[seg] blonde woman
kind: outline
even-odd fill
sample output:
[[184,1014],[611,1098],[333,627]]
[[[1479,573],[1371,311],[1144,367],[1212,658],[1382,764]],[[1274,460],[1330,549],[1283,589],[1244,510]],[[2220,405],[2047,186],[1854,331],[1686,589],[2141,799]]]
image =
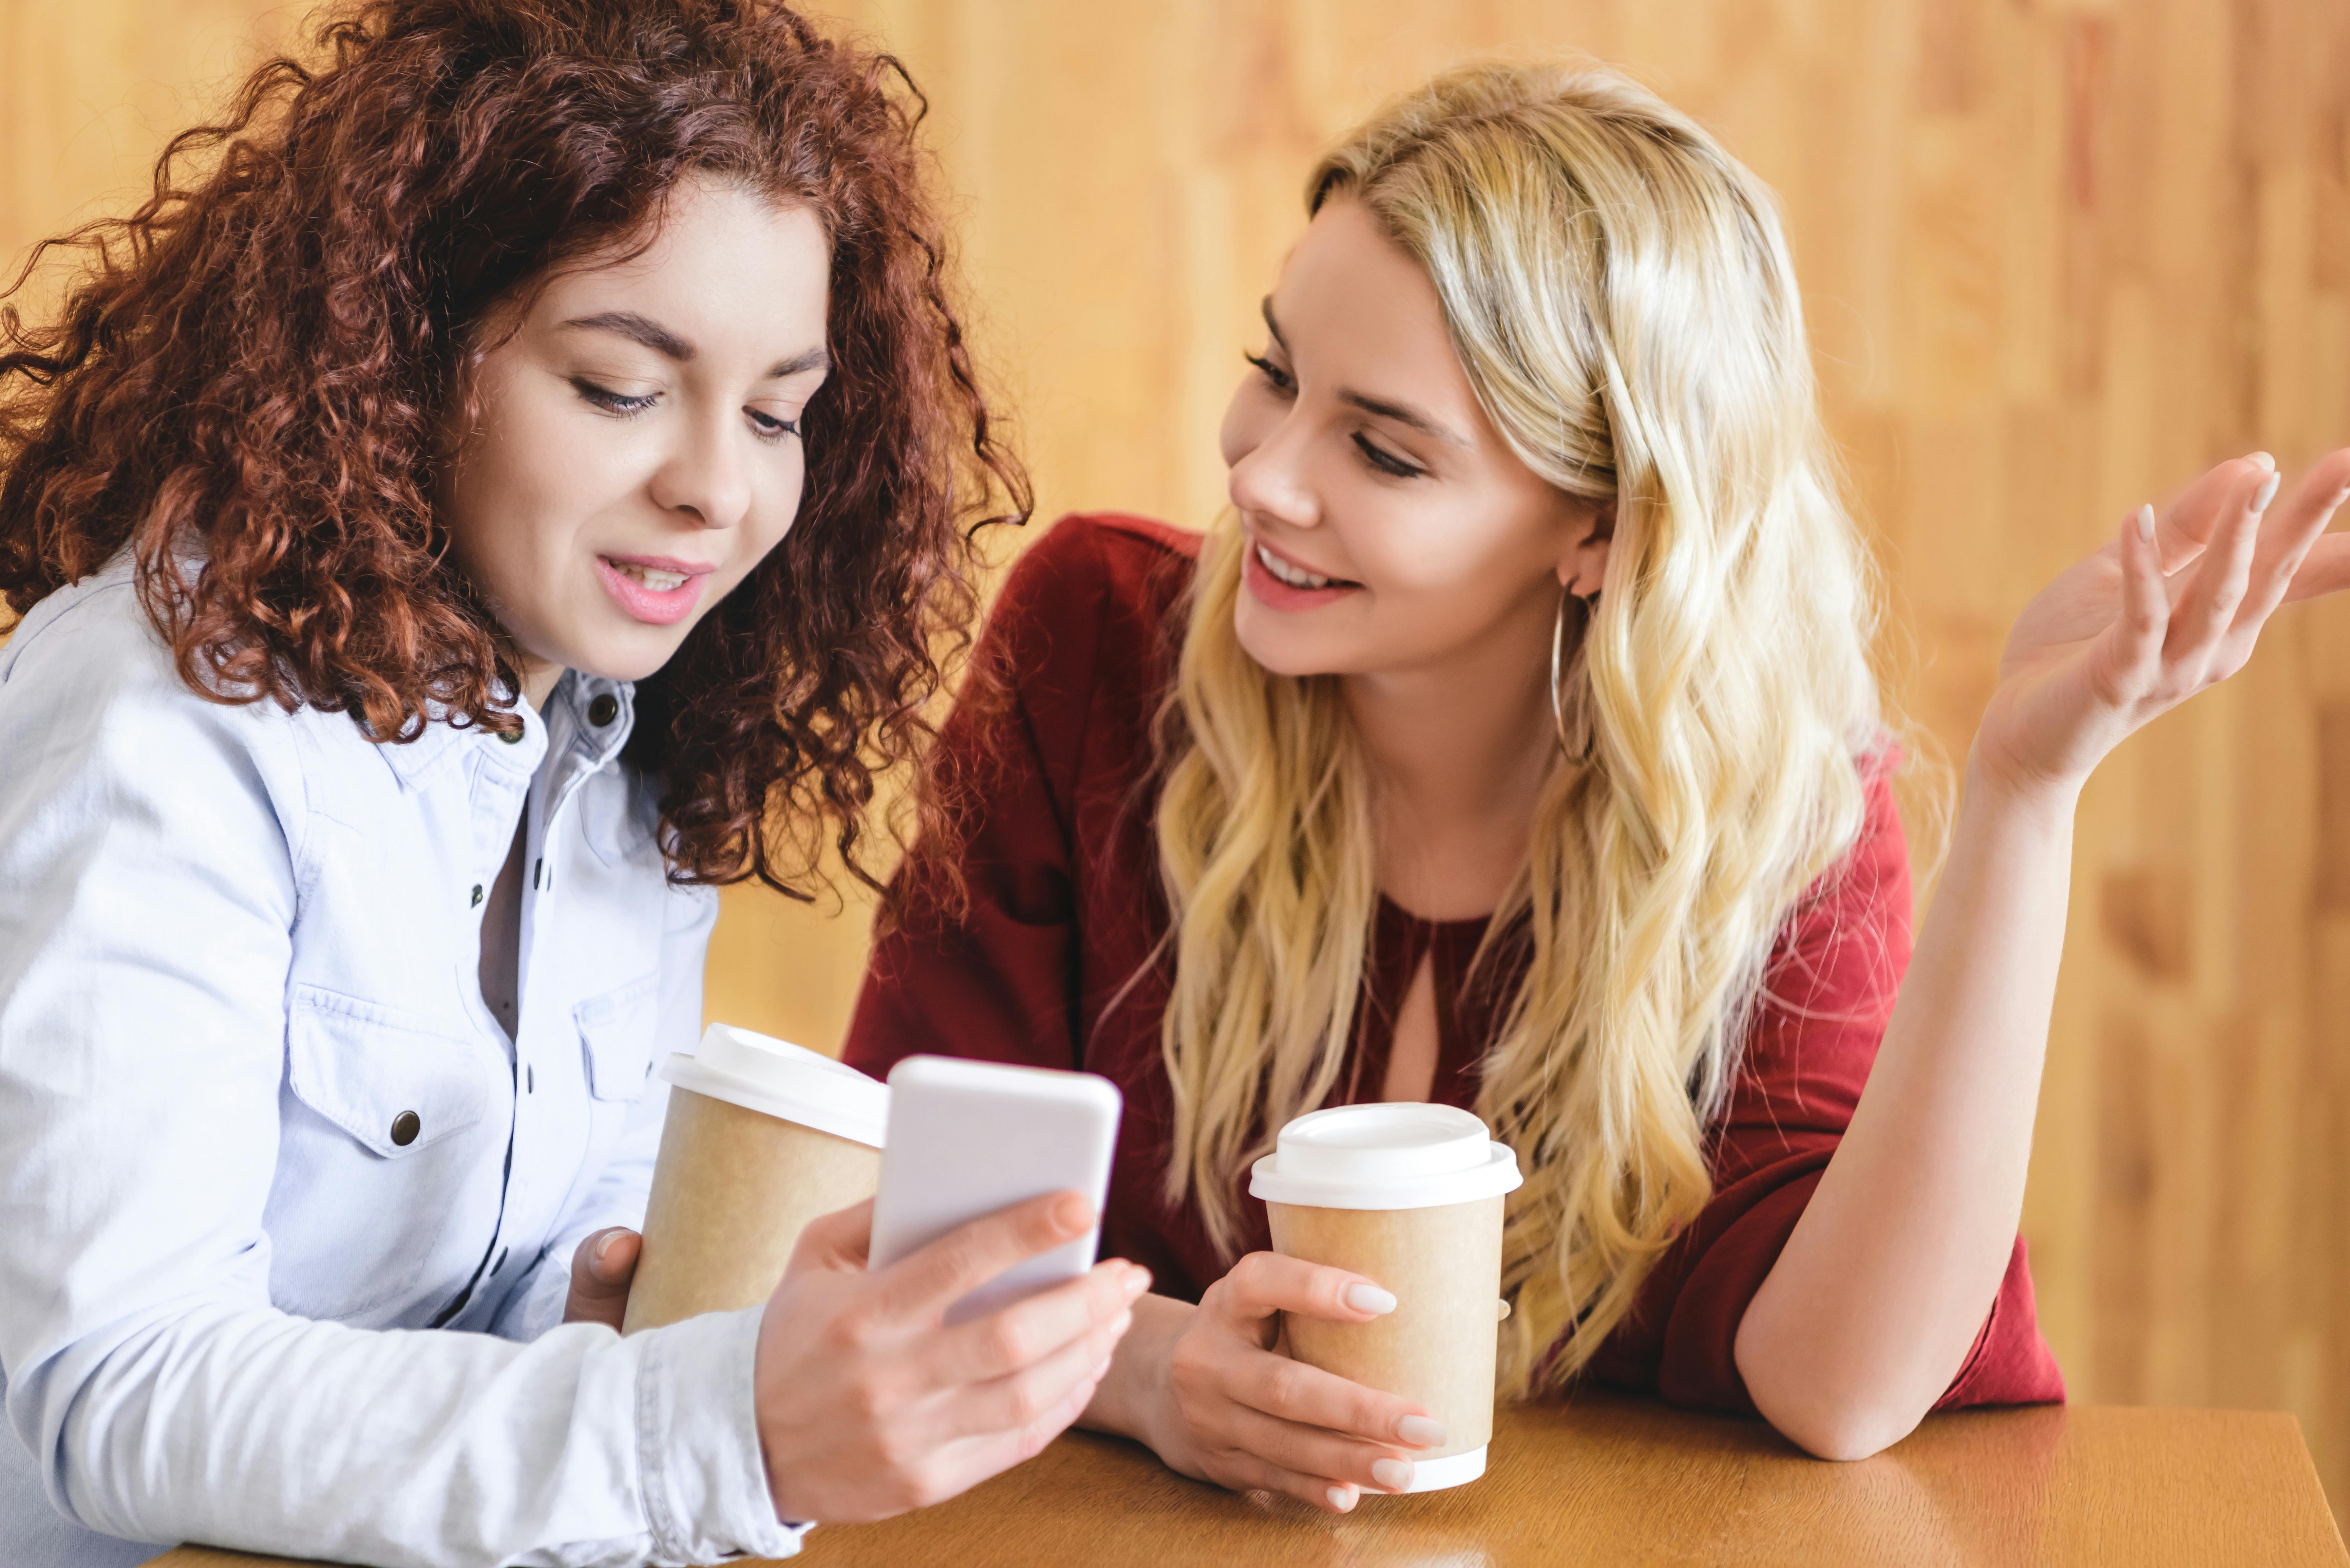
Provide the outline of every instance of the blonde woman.
[[1557,67],[1476,67],[1411,94],[1343,141],[1309,182],[1311,220],[1265,303],[1266,337],[1222,429],[1235,518],[1203,539],[1130,518],[1069,518],[1023,560],[986,644],[1012,694],[955,721],[940,765],[971,816],[959,863],[915,862],[907,922],[879,945],[849,1051],[869,1071],[928,1049],[1107,1073],[1128,1096],[1105,1244],[1156,1276],[1085,1419],[1148,1442],[1180,1471],[1338,1510],[1409,1483],[1412,1454],[1442,1440],[1426,1412],[1274,1354],[1278,1312],[1362,1322],[1395,1304],[1378,1282],[1272,1256],[1245,1172],[1287,1118],[1329,1103],[1430,1098],[1474,1107],[1528,1168],[1505,1233],[1504,1392],[1525,1396],[1586,1376],[1691,1405],[1754,1412],[1821,1457],[1875,1453],[1940,1405],[2060,1399],[2063,1383],[2039,1334],[2017,1223],[2065,911],[2074,802],[2095,763],[2133,729],[2241,666],[2272,609],[2350,580],[2324,524],[2350,484],[2350,451],[2328,456],[2284,500],[2264,455],[2228,462],[2048,587],[2019,621],[1970,757],[1942,886],[1910,953],[1910,869],[1887,779],[1899,760],[1867,654],[1876,610],[1867,558],[1836,493],[1790,265],[1770,193],[1697,125],[1617,76]]

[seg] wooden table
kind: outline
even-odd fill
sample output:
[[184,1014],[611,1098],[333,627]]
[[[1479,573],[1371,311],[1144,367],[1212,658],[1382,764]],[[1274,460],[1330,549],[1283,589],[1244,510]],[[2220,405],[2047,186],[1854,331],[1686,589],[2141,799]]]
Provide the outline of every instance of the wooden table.
[[[1589,1396],[1503,1414],[1487,1477],[1458,1490],[1400,1498],[1366,1497],[1352,1516],[1334,1519],[1282,1500],[1232,1494],[1173,1476],[1137,1446],[1076,1432],[1034,1460],[942,1506],[879,1524],[816,1530],[795,1568],[988,1567],[1080,1568],[1132,1563],[1152,1568],[1482,1568],[1584,1563],[1908,1564],[2350,1564],[2294,1419],[2286,1414],[2055,1407],[1939,1416],[1884,1456],[1839,1466],[1803,1458],[1761,1424],[1700,1417],[1628,1400]],[[161,1568],[255,1568],[268,1560],[184,1548],[161,1560]]]

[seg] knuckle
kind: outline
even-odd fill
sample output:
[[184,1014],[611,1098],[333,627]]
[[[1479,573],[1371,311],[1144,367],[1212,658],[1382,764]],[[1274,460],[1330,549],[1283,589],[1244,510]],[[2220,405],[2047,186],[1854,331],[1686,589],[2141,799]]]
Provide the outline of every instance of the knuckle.
[[887,1451],[891,1440],[884,1417],[890,1403],[879,1386],[870,1379],[859,1378],[850,1381],[841,1395],[840,1403],[843,1415],[852,1423],[876,1429],[878,1445]]
[[998,1365],[1024,1366],[1034,1357],[1031,1337],[1022,1323],[1007,1313],[999,1315],[990,1325],[983,1341],[983,1353]]
[[1305,1376],[1304,1368],[1295,1361],[1274,1357],[1273,1365],[1262,1374],[1262,1391],[1268,1404],[1279,1408],[1289,1408],[1299,1403],[1305,1393]]
[[1023,1382],[1011,1389],[1007,1402],[1008,1425],[1014,1428],[1025,1428],[1049,1415],[1054,1402],[1045,1389],[1032,1383]]
[[892,1465],[887,1490],[896,1511],[906,1512],[931,1506],[944,1499],[937,1480],[925,1470],[909,1468],[901,1469]]
[[893,1425],[880,1433],[876,1445],[878,1459],[886,1469],[910,1480],[921,1473],[921,1461],[926,1458],[928,1445],[917,1441],[911,1434]]
[[882,1328],[878,1314],[870,1306],[861,1305],[837,1315],[827,1327],[827,1335],[831,1349],[854,1356],[867,1355],[878,1349]]

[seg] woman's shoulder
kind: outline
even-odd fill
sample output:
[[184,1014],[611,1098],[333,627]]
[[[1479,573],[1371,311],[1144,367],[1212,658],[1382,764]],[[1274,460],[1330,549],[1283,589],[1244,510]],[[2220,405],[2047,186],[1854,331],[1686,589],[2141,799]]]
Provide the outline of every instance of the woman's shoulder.
[[1117,513],[1087,513],[1064,515],[1022,555],[1014,569],[994,613],[999,619],[1008,615],[1037,615],[1060,621],[1091,607],[1162,620],[1183,597],[1194,574],[1203,536],[1151,519]]
[[250,731],[270,715],[244,712],[244,705],[208,701],[188,686],[144,605],[131,562],[127,557],[47,596],[30,608],[0,650],[0,732],[30,729],[50,753],[72,736],[109,732],[120,734],[174,727],[233,733]]
[[169,778],[177,788],[201,792],[213,784],[266,794],[283,805],[312,796],[320,770],[348,773],[357,754],[378,750],[346,715],[196,690],[151,616],[132,563],[126,557],[45,597],[29,609],[0,649],[0,754],[30,761],[32,765],[0,771],[11,790],[71,790],[70,780],[95,776]]
[[1026,705],[1087,705],[1111,689],[1119,699],[1155,690],[1170,676],[1182,606],[1194,576],[1201,535],[1139,516],[1098,512],[1064,516],[1021,556],[991,614],[986,639],[997,676]]

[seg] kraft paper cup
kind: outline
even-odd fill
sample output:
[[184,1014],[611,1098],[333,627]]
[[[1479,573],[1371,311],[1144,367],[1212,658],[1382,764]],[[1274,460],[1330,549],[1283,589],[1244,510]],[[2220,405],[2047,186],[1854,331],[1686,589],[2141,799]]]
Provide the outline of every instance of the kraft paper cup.
[[722,1023],[708,1028],[695,1054],[671,1054],[659,1072],[673,1086],[650,1196],[640,1253],[624,1319],[624,1334],[707,1313],[764,1303],[780,1282],[800,1232],[809,1220],[875,1195],[889,1099],[886,1085],[845,1064],[806,1049]]
[[1255,1163],[1250,1191],[1267,1202],[1274,1248],[1284,1254],[1362,1274],[1396,1295],[1396,1311],[1366,1324],[1339,1324],[1284,1314],[1288,1347],[1293,1357],[1350,1380],[1426,1406],[1445,1431],[1448,1446],[1414,1459],[1410,1492],[1435,1490],[1471,1481],[1484,1472],[1494,1405],[1504,1195],[1522,1184],[1514,1156],[1469,1111],[1431,1104],[1373,1104],[1325,1109],[1295,1119],[1280,1131],[1275,1151]]

